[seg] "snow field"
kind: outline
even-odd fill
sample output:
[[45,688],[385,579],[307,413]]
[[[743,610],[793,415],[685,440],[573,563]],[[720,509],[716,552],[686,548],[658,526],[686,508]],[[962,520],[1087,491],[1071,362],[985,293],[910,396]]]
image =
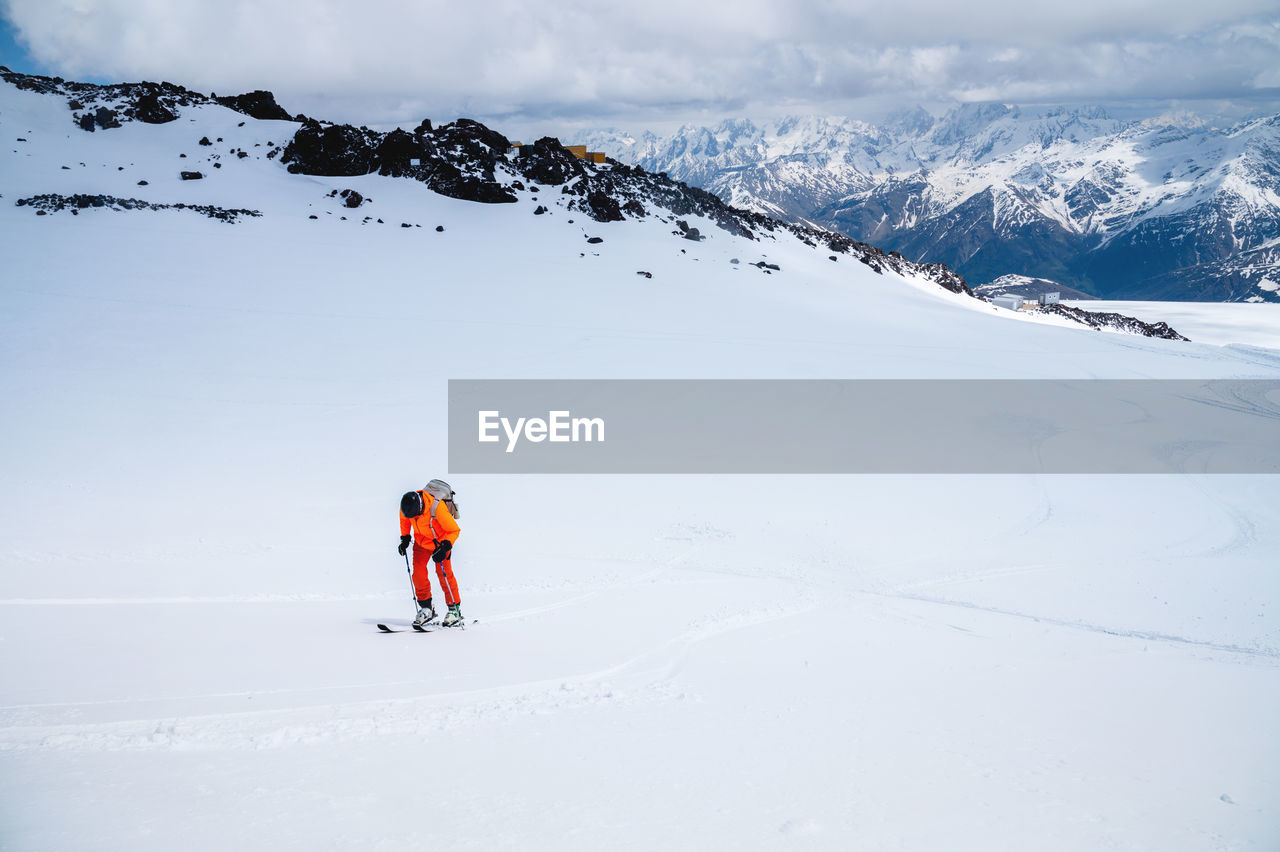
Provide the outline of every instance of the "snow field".
[[[437,842],[482,849],[810,848],[1267,849],[1279,843],[1280,744],[1271,721],[1280,702],[1280,484],[1272,477],[547,477],[445,476],[445,389],[448,378],[885,378],[1276,377],[1280,358],[1268,349],[1148,340],[1010,320],[950,295],[787,240],[748,243],[693,220],[710,239],[693,244],[657,218],[602,225],[565,210],[554,187],[495,208],[444,199],[407,180],[291,177],[270,160],[227,161],[201,183],[178,183],[203,134],[249,150],[284,133],[220,109],[197,109],[168,126],[82,134],[58,105],[6,91],[0,129],[46,141],[0,169],[0,229],[6,248],[0,315],[0,730],[0,849],[25,850],[400,848]],[[468,631],[378,635],[376,621],[406,625],[413,613],[391,513],[402,491],[448,477],[463,507],[456,565]],[[262,209],[236,226],[177,211],[55,213],[41,218],[6,201],[52,190]],[[375,200],[354,212],[326,194],[348,186]],[[783,268],[771,276],[746,265],[762,258]]]
[[1081,301],[1069,303],[1073,306],[1088,310],[1119,313],[1140,318],[1155,318],[1167,322],[1174,328],[1195,342],[1238,347],[1246,346],[1280,350],[1280,307],[1274,304],[1242,303]]

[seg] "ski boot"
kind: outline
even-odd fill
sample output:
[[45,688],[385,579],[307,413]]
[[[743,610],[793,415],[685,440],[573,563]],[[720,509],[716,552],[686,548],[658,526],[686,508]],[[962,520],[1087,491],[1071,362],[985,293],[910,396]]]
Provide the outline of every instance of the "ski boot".
[[441,627],[463,626],[464,620],[460,610],[460,604],[452,604],[448,606],[448,611],[441,622]]
[[412,627],[416,630],[422,629],[428,624],[435,620],[437,615],[433,608],[432,601],[429,599],[425,601],[419,601],[419,609],[412,623]]

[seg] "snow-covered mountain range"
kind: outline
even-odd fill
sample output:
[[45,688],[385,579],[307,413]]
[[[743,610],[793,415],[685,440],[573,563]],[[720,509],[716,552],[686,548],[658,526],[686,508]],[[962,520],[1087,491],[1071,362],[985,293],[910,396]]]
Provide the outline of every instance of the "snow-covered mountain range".
[[901,253],[911,259],[946,263],[978,286],[1008,274],[1046,278],[1100,297],[1234,301],[1280,301],[1280,115],[1218,129],[1185,114],[1128,123],[1109,117],[1103,108],[1055,109],[1037,112],[999,104],[968,104],[937,118],[918,108],[879,125],[839,118],[801,117],[758,124],[744,119],[724,122],[714,128],[686,126],[667,137],[606,131],[590,135],[589,142],[621,160],[704,187],[735,205],[833,229]]

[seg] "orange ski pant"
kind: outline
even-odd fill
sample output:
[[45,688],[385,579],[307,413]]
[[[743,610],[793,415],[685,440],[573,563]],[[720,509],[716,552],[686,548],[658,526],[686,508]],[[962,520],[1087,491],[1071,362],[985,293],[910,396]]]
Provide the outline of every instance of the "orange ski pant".
[[[412,577],[417,599],[423,601],[432,598],[432,589],[429,570],[432,550],[421,547],[414,541],[412,551]],[[461,603],[450,559],[446,559],[436,566],[437,575],[444,592],[447,604],[451,605]]]

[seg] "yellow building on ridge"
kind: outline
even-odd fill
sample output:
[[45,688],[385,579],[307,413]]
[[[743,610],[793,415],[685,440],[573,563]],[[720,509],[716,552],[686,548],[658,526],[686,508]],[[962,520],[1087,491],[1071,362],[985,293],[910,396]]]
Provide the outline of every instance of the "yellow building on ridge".
[[[586,145],[566,145],[565,148],[577,158],[583,160],[597,164],[605,164],[607,155],[603,152],[589,152]],[[525,149],[532,149],[532,146],[523,144],[519,142],[512,142],[510,151],[518,155],[526,153]]]

